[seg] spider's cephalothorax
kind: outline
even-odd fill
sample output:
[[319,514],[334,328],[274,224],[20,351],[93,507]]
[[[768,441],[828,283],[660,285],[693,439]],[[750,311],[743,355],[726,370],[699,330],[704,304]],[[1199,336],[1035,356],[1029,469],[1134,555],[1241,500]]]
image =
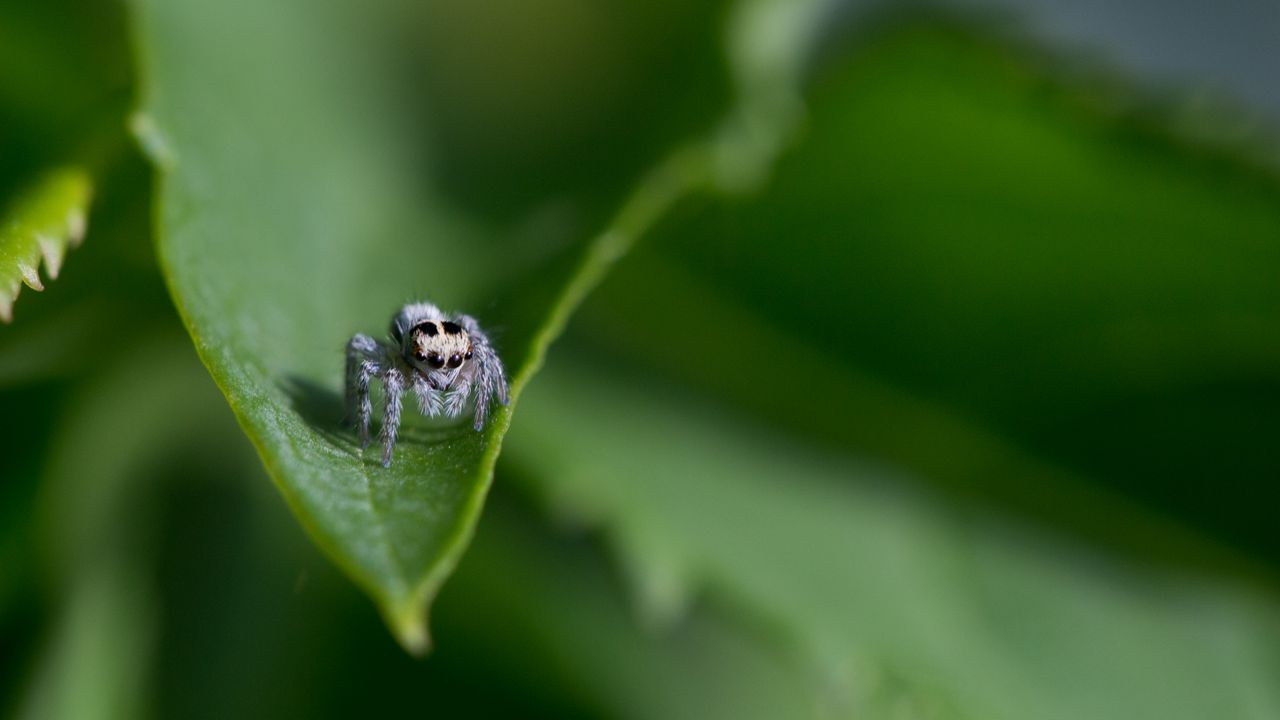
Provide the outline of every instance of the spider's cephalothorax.
[[474,319],[466,315],[448,316],[431,303],[417,303],[404,306],[392,319],[388,342],[379,342],[364,334],[354,335],[347,346],[347,415],[355,420],[363,448],[370,442],[369,425],[372,409],[369,391],[369,380],[376,377],[383,383],[385,399],[382,435],[384,445],[383,466],[389,466],[400,421],[402,395],[406,389],[415,393],[421,411],[426,415],[459,416],[466,408],[469,400],[474,399],[474,429],[479,432],[483,427],[494,395],[504,406],[508,401],[508,387],[501,361]]

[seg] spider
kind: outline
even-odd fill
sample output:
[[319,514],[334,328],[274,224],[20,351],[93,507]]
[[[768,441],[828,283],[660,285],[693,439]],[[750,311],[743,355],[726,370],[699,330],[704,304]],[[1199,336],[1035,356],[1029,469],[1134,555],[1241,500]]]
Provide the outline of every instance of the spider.
[[475,319],[466,315],[448,316],[432,303],[423,302],[405,305],[391,320],[388,342],[379,342],[364,334],[354,334],[347,346],[346,402],[348,417],[356,420],[362,451],[370,444],[369,425],[372,408],[369,391],[369,380],[375,376],[382,382],[385,398],[381,436],[384,445],[382,466],[389,467],[400,422],[402,395],[407,388],[416,395],[419,408],[424,415],[457,417],[463,413],[474,393],[474,429],[479,432],[484,427],[493,395],[505,406],[508,402],[508,386],[501,361]]

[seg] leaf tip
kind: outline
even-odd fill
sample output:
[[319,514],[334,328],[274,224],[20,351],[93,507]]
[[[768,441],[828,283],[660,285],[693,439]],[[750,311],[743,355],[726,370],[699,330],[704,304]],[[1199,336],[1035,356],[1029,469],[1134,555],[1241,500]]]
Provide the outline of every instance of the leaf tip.
[[387,613],[387,622],[400,645],[410,654],[417,658],[425,657],[431,650],[431,639],[427,624],[426,612],[415,603],[409,603],[398,608],[390,609]]

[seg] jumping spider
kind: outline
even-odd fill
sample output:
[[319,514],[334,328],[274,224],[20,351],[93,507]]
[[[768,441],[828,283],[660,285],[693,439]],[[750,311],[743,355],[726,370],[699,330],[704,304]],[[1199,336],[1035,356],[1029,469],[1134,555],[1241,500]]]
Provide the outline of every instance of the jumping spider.
[[402,395],[407,388],[416,395],[419,408],[424,415],[458,417],[466,409],[468,400],[474,395],[474,430],[482,431],[494,394],[503,405],[508,404],[508,387],[502,364],[487,337],[472,317],[465,315],[448,316],[432,303],[407,304],[392,318],[388,342],[379,342],[366,335],[356,333],[347,344],[346,400],[348,416],[355,418],[363,450],[370,443],[369,426],[372,409],[369,392],[369,379],[376,377],[382,382],[385,400],[381,438],[384,444],[382,464],[389,467],[400,422]]

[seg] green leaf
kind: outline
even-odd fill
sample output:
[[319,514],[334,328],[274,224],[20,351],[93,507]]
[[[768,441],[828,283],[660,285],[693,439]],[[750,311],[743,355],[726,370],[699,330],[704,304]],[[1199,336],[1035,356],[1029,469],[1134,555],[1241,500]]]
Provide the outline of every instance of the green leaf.
[[[373,597],[403,646],[417,653],[428,648],[426,608],[469,542],[513,408],[549,343],[560,333],[574,308],[645,229],[688,192],[711,182],[712,152],[705,144],[675,151],[638,182],[612,218],[602,223],[554,212],[511,224],[462,210],[409,161],[421,140],[403,119],[383,61],[378,9],[335,3],[140,2],[137,13],[145,102],[131,125],[159,168],[158,251],[173,297],[205,363],[294,513],[322,549]],[[490,331],[512,377],[511,407],[497,411],[482,434],[465,424],[409,423],[390,469],[361,454],[353,433],[340,425],[344,343],[356,332],[379,334],[400,304],[417,298],[471,313]]]
[[[1280,384],[1280,182],[1209,148],[1181,145],[1150,127],[1079,102],[1090,88],[1067,89],[1032,59],[959,28],[914,23],[864,35],[852,51],[832,52],[811,87],[807,133],[779,162],[768,193],[707,204],[684,214],[622,265],[580,315],[585,335],[627,357],[640,359],[805,435],[909,467],[961,498],[982,495],[1097,538],[1143,546],[1182,564],[1195,543],[1166,542],[1180,532],[1161,513],[1274,561],[1280,556],[1271,510],[1279,464],[1280,403],[1270,402]],[[760,392],[757,368],[745,361],[763,348],[779,349],[769,362],[775,377],[804,378],[793,392]],[[1120,495],[1148,508],[1117,512]],[[720,352],[685,353],[694,342]],[[677,312],[684,323],[663,322]]]
[[1127,563],[994,511],[973,512],[924,489],[914,479],[841,453],[815,451],[769,431],[734,421],[682,397],[572,362],[555,361],[525,402],[524,421],[508,440],[508,459],[533,473],[534,485],[561,512],[603,527],[652,609],[668,619],[681,609],[687,592],[702,589],[784,629],[830,674],[851,716],[864,716],[883,705],[939,718],[1127,718],[1274,717],[1280,710],[1280,664],[1273,650],[1280,641],[1280,606],[1275,597],[1245,583]]
[[162,332],[117,327],[118,352],[104,354],[63,406],[63,421],[49,444],[37,500],[28,514],[36,525],[26,548],[41,561],[41,594],[52,625],[34,662],[34,672],[24,697],[23,717],[130,718],[145,714],[155,682],[153,661],[158,649],[161,624],[154,573],[161,517],[163,484],[190,480],[191,467],[170,462],[175,457],[198,464],[207,472],[225,477],[251,470],[251,452],[226,452],[239,440],[220,397],[173,322]]
[[868,40],[829,59],[809,88],[810,120],[803,140],[780,163],[768,195],[712,205],[674,229],[665,245],[681,264],[775,321],[822,340],[834,352],[890,379],[1016,426],[1029,405],[1042,402],[1076,416],[1114,393],[1116,384],[1162,388],[1215,373],[1275,367],[1280,357],[1280,285],[1273,281],[1280,257],[1280,181],[1212,148],[1180,144],[1152,122],[1100,111],[1089,103],[1092,87],[1067,86],[1029,56],[954,27],[916,23],[871,34]]
[[101,563],[83,572],[64,601],[17,717],[95,720],[125,720],[145,714],[148,659],[157,631],[158,602],[147,581],[127,560],[112,558],[115,562]]
[[[943,376],[984,408],[1004,401],[1022,409],[1010,423],[1035,426],[1082,396],[1125,398],[1140,381],[1157,390],[1198,357],[1143,340],[1186,319],[1198,353],[1220,359],[1195,371],[1206,383],[1255,379],[1249,402],[1219,389],[1225,407],[1267,413],[1272,362],[1275,330],[1231,321],[1232,312],[1275,316],[1275,185],[1243,168],[1112,126],[1046,95],[1014,60],[967,36],[930,28],[880,36],[816,84],[808,137],[780,163],[769,194],[697,208],[666,225],[666,241],[637,251],[584,310],[579,335],[646,369],[642,375],[611,374],[557,358],[529,396],[503,459],[527,473],[553,509],[603,528],[640,593],[641,610],[657,621],[681,616],[694,592],[729,602],[788,631],[837,678],[855,717],[1270,717],[1280,711],[1280,660],[1275,653],[1280,606],[1269,574],[1143,505],[1097,485],[1081,468],[1050,462],[985,423],[990,419],[919,376]],[[715,414],[663,385],[664,373],[761,416],[767,428]],[[1181,417],[1189,452],[1204,449],[1210,424]],[[1046,389],[1021,385],[1083,368],[1085,381]],[[1161,476],[1162,495],[1181,483],[1208,493],[1187,470]],[[1105,344],[1076,331],[1117,320],[1121,329]],[[1197,308],[1222,308],[1230,349],[1213,345],[1223,334]],[[1273,449],[1269,424],[1231,439]],[[1213,452],[1215,482],[1235,469]],[[1115,440],[1127,452],[1136,428],[1124,427]],[[786,437],[789,431],[828,447],[818,451]],[[1107,553],[1112,539],[1141,552]],[[1157,313],[1167,321],[1148,329],[1140,319]],[[1118,347],[1137,362],[1111,363]],[[1081,444],[1078,435],[1059,433],[1061,444]]]
[[[918,29],[879,37],[815,85],[809,135],[780,165],[768,192],[669,222],[662,246],[647,245],[618,270],[585,309],[579,334],[646,370],[619,376],[556,359],[531,393],[503,460],[526,472],[554,510],[604,529],[637,589],[641,610],[656,621],[681,617],[693,593],[728,601],[787,630],[847,689],[851,716],[1008,717],[1269,717],[1280,711],[1280,662],[1275,653],[1280,606],[1267,574],[1139,502],[1125,501],[1076,466],[1048,462],[987,422],[921,375],[943,376],[979,407],[1010,401],[1018,424],[1052,423],[1063,408],[1095,397],[1122,410],[1128,393],[1166,389],[1185,371],[1207,383],[1253,381],[1254,397],[1225,404],[1248,419],[1267,413],[1275,330],[1233,317],[1275,314],[1276,194],[1268,178],[1099,119],[1044,91],[1009,55],[959,32]],[[765,429],[709,411],[664,385],[652,366],[768,419]],[[1182,419],[1188,453],[1205,450],[1213,421]],[[1275,448],[1270,424],[1234,435],[1231,447]],[[1183,482],[1209,502],[1194,470],[1161,474],[1160,494]],[[1230,481],[1225,452],[1210,452],[1216,483]],[[1177,345],[1148,339],[1171,330],[1189,346],[1167,355]],[[1125,427],[1115,435],[1124,446],[1141,428]],[[825,452],[787,438],[800,431]],[[1163,315],[1152,327],[1130,320]],[[1099,550],[1114,540],[1126,553]],[[1057,379],[1052,388],[1020,385]],[[1063,446],[1080,437],[1058,433]]]
[[68,246],[78,244],[84,236],[87,211],[91,193],[91,182],[87,172],[78,168],[61,168],[50,172],[18,196],[0,219],[0,320],[11,322],[14,303],[23,283],[37,291],[44,290],[39,271],[42,259],[48,278],[57,279]]
[[440,602],[440,618],[447,620],[448,646],[482,654],[480,666],[498,687],[510,682],[545,692],[566,691],[586,706],[587,716],[626,718],[779,718],[812,716],[827,691],[808,658],[773,633],[715,604],[701,606],[659,632],[638,622],[600,549],[572,538],[552,537],[552,529],[516,511],[513,504],[499,502],[487,512],[473,546]]

